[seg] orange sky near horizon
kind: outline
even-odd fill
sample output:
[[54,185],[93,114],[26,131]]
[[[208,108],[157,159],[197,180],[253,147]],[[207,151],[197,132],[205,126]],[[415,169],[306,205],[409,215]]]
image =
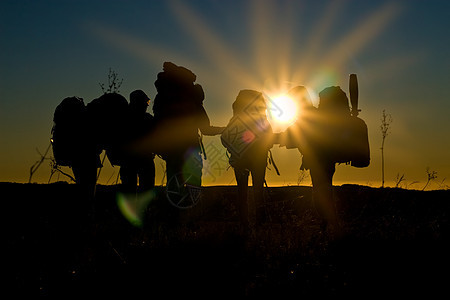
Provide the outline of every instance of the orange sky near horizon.
[[[113,1],[107,8],[102,1],[56,1],[12,1],[0,3],[0,138],[0,182],[28,182],[30,168],[48,148],[54,110],[63,98],[75,95],[84,98],[86,103],[101,95],[99,83],[107,81],[108,68],[115,70],[124,80],[120,92],[128,99],[129,92],[141,88],[153,99],[157,93],[153,83],[165,60],[190,68],[197,76],[197,82],[203,86],[206,97],[204,104],[213,125],[225,126],[231,117],[231,105],[240,89],[255,89],[271,95],[281,94],[297,84],[307,86],[317,106],[317,94],[327,86],[339,86],[348,93],[348,75],[355,72],[358,76],[360,116],[368,125],[371,150],[371,166],[360,169],[345,165],[337,165],[334,184],[356,183],[376,187],[381,186],[381,118],[383,109],[392,116],[393,121],[385,145],[385,169],[386,185],[422,189],[427,181],[427,170],[437,172],[437,177],[426,189],[446,189],[450,185],[449,132],[450,92],[446,85],[450,74],[450,39],[446,29],[450,27],[450,2],[444,1],[256,1],[173,1],[157,2],[135,1]],[[299,171],[301,158],[297,150],[281,148],[276,145],[272,149],[281,177],[269,166],[267,180],[268,186],[310,185],[309,175]],[[203,185],[222,185],[235,184],[233,170],[228,168],[224,148],[217,137],[204,137],[204,144],[209,157],[204,163]],[[117,181],[118,167],[112,167],[107,160],[99,178],[99,184],[112,184]],[[31,182],[48,183],[51,174],[49,162],[45,161],[32,178]],[[163,161],[157,157],[157,186],[163,179]],[[54,174],[51,181],[66,180],[66,176]]]

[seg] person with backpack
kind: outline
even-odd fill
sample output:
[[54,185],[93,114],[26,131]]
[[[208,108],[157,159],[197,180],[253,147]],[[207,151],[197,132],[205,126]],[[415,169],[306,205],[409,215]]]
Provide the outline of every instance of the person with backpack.
[[91,129],[91,122],[83,99],[79,97],[74,96],[64,98],[61,103],[57,106],[54,113],[51,142],[54,158],[57,166],[67,166],[71,168],[74,176],[75,182],[80,188],[82,198],[87,198],[89,202],[94,196],[97,177],[97,170],[101,165],[99,155],[100,154],[97,150],[94,133]]
[[[75,197],[61,200],[77,199],[74,203],[69,203],[71,212],[67,217],[67,224],[71,225],[65,227],[66,233],[70,238],[67,242],[67,246],[74,249],[75,253],[85,253],[91,242],[96,210],[95,195],[98,168],[101,167],[100,154],[97,147],[94,133],[92,129],[92,124],[82,97],[65,97],[55,110],[53,120],[51,143],[56,166],[66,166],[71,168],[73,173],[76,185],[75,193]],[[75,264],[79,264],[82,256],[77,255],[73,257]]]
[[[233,115],[221,136],[221,141],[230,154],[229,161],[234,170],[238,191],[238,204],[241,223],[246,230],[254,217],[255,223],[259,223],[262,219],[261,207],[263,200],[263,188],[265,180],[265,174],[267,165],[268,153],[273,144],[273,133],[272,128],[267,118],[266,112],[267,106],[262,93],[254,90],[241,90],[232,105]],[[248,200],[248,181],[250,173],[252,177],[253,189],[253,198]]]
[[130,100],[127,115],[125,121],[125,131],[123,144],[124,152],[124,157],[121,164],[120,171],[120,175],[123,191],[133,193],[137,191],[138,185],[140,191],[145,191],[153,189],[155,185],[155,165],[154,161],[155,153],[147,153],[144,155],[140,155],[133,151],[132,144],[137,140],[147,137],[151,132],[154,126],[153,116],[146,111],[149,105],[150,99],[143,90],[136,90],[130,93]]
[[334,86],[323,89],[319,94],[319,106],[317,110],[313,105],[308,92],[302,85],[289,90],[290,97],[296,100],[299,116],[296,122],[278,136],[279,144],[288,148],[297,148],[302,156],[301,170],[309,170],[313,189],[313,201],[315,209],[322,220],[322,228],[334,236],[339,236],[341,232],[340,226],[333,198],[333,186],[332,182],[336,163],[342,162],[341,156],[346,145],[342,145],[342,134],[345,134],[345,127],[350,113],[347,96],[339,87]]
[[358,105],[358,90],[356,74],[350,74],[350,101],[353,107],[350,111],[349,100],[346,93],[338,86],[331,86],[323,89],[319,94],[319,105],[317,109],[313,106],[307,90],[302,85],[289,90],[290,98],[297,99],[298,115],[297,121],[284,132],[277,135],[276,142],[288,148],[297,148],[302,155],[302,161],[301,170],[309,170],[313,187],[313,202],[316,210],[323,222],[321,227],[335,238],[343,234],[338,217],[333,196],[333,180],[336,164],[344,163],[359,168],[367,167],[370,163],[370,152],[367,126],[363,120],[358,117],[359,112]]
[[220,134],[225,127],[211,126],[209,118],[203,106],[205,96],[202,86],[196,83],[196,76],[191,70],[170,62],[163,62],[163,72],[158,73],[155,83],[157,94],[154,101],[153,110],[155,122],[155,130],[152,135],[151,150],[160,155],[166,161],[167,187],[169,191],[177,190],[183,184],[200,187],[203,164],[201,154],[205,155],[202,142],[202,135],[212,136]]

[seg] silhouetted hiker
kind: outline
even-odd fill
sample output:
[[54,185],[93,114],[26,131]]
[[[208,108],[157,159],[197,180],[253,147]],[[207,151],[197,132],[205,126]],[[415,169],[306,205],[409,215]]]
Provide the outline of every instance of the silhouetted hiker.
[[339,224],[334,202],[333,197],[332,180],[335,172],[336,156],[334,152],[336,149],[332,142],[333,136],[339,136],[343,116],[348,116],[350,112],[346,95],[339,87],[330,87],[325,89],[319,93],[320,101],[318,110],[313,106],[308,91],[302,86],[297,86],[289,91],[290,97],[296,100],[298,109],[298,117],[297,121],[281,134],[280,146],[285,146],[288,148],[297,148],[302,155],[302,170],[309,169],[313,187],[313,199],[315,208],[328,230],[334,233],[338,233],[339,229]]
[[101,165],[98,151],[96,147],[94,134],[92,131],[92,125],[88,116],[87,109],[82,98],[76,97],[67,97],[56,107],[53,120],[54,124],[52,130],[52,145],[54,158],[58,166],[67,166],[71,167],[75,180],[81,191],[82,200],[90,202],[94,195],[97,176],[97,170]]
[[79,254],[74,256],[73,265],[80,266],[81,255],[91,240],[93,222],[95,218],[95,192],[97,177],[97,170],[101,165],[100,159],[91,122],[85,105],[82,98],[74,97],[67,97],[57,107],[54,113],[54,124],[52,130],[52,140],[53,154],[57,165],[71,167],[75,178],[77,188],[74,195],[68,195],[60,200],[68,202],[64,205],[70,205],[70,214],[64,217],[68,220],[66,221],[64,231],[70,238],[61,240],[61,243],[67,243],[66,247]]
[[[257,223],[261,221],[261,206],[263,203],[263,189],[269,149],[273,146],[272,140],[273,136],[272,128],[267,119],[266,112],[266,104],[262,93],[252,90],[241,90],[236,99],[232,105],[233,111],[233,115],[228,124],[221,137],[222,143],[230,153],[229,163],[233,167],[237,183],[238,191],[239,210],[242,223],[246,229],[253,218]],[[253,189],[254,197],[248,200],[248,180],[250,172],[252,177]]]
[[158,74],[155,84],[157,91],[153,107],[153,111],[156,125],[156,132],[152,137],[152,148],[166,161],[167,183],[168,190],[178,189],[180,185],[184,184],[196,186],[201,186],[201,179],[203,162],[201,156],[202,150],[202,135],[219,135],[225,128],[210,126],[210,120],[203,106],[204,93],[201,85],[195,83],[196,75],[188,69],[169,62],[164,62],[163,71]]
[[120,169],[120,175],[124,192],[136,192],[139,181],[139,190],[142,191],[153,189],[155,184],[155,174],[154,153],[148,153],[144,155],[133,150],[132,144],[139,139],[146,138],[151,132],[154,126],[154,122],[153,117],[150,113],[146,112],[150,99],[142,90],[136,90],[130,93],[130,100],[128,113],[125,121],[126,131],[124,141],[124,157]]
[[340,236],[342,232],[336,211],[335,202],[333,198],[333,188],[332,181],[335,171],[335,163],[345,163],[358,168],[368,167],[370,160],[370,153],[367,127],[364,121],[358,117],[358,100],[356,75],[352,74],[350,84],[352,111],[350,112],[349,100],[345,92],[338,86],[327,87],[319,93],[319,107],[315,109],[305,88],[300,86],[292,89],[289,93],[293,99],[297,99],[299,109],[299,116],[296,122],[283,133],[277,136],[280,145],[289,148],[297,148],[303,156],[301,169],[309,169],[313,187],[313,198],[315,207],[329,233],[336,237]]

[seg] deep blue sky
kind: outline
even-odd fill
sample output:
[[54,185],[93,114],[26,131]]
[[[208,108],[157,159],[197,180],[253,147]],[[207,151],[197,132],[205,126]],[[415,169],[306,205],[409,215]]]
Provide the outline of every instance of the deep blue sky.
[[[241,88],[267,89],[278,81],[307,85],[317,93],[328,85],[341,85],[346,91],[348,74],[356,72],[359,76],[361,116],[368,123],[372,154],[372,166],[360,170],[344,166],[338,168],[336,180],[340,182],[359,182],[378,186],[380,179],[380,119],[383,108],[394,118],[386,146],[388,182],[394,180],[397,173],[404,174],[409,183],[426,180],[426,167],[436,170],[441,180],[450,177],[449,149],[450,105],[449,79],[450,75],[450,34],[450,1],[421,1],[417,0],[391,1],[282,1],[211,1],[13,1],[1,0],[0,6],[0,181],[27,182],[29,167],[40,157],[35,150],[45,151],[48,144],[54,108],[64,97],[76,95],[84,98],[86,103],[102,94],[98,83],[107,81],[108,68],[113,68],[124,80],[121,91],[126,97],[133,89],[144,89],[152,98],[156,95],[153,83],[164,61],[170,60],[194,70],[206,93],[205,107],[216,125],[225,125],[231,115],[231,104]],[[298,175],[299,154],[275,147],[274,152],[278,157],[282,178],[268,172],[268,184],[296,184]],[[48,168],[42,168],[34,177],[34,181],[47,182],[49,175]],[[216,174],[210,184],[231,183],[228,174]],[[219,146],[217,138],[206,141]]]

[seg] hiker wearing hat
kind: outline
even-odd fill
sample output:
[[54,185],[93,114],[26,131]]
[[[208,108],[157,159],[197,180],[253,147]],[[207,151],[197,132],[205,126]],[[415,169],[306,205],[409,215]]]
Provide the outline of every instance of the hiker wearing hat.
[[149,135],[153,127],[153,116],[146,111],[150,102],[150,98],[141,90],[136,90],[130,93],[130,100],[126,120],[126,131],[124,145],[124,155],[120,170],[120,176],[122,183],[123,190],[126,192],[133,192],[153,189],[155,184],[155,174],[154,153],[145,153],[145,155],[137,152],[130,146],[136,141],[144,138]]

